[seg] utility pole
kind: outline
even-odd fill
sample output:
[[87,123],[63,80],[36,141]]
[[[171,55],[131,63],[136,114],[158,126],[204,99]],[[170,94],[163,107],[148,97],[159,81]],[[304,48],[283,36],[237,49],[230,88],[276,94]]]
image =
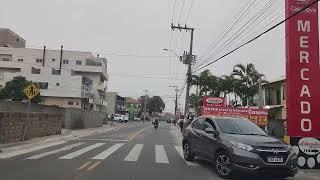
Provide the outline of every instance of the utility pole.
[[263,101],[262,86],[262,79],[260,74],[259,81],[259,103],[258,101],[259,105],[258,103],[259,108],[263,108],[263,103],[264,105]]
[[[187,27],[186,24],[183,28],[179,23],[178,26],[174,26],[172,23],[171,26],[172,30],[176,29],[190,31],[191,33],[190,47],[189,54],[186,54],[185,58],[183,58],[183,63],[188,65],[187,75],[187,79],[186,92],[185,104],[184,117],[186,119],[189,112],[189,95],[190,91],[192,74],[191,73],[191,66],[195,59],[195,57],[192,53],[193,47],[193,36],[194,28]],[[188,125],[188,122],[187,123]]]
[[146,110],[147,96],[147,94],[148,90],[143,90],[145,91],[144,104],[144,115],[143,124],[145,124]]
[[174,88],[175,88],[176,95],[175,98],[175,118],[177,118],[178,103],[178,93],[179,89],[178,91],[178,86],[168,86]]

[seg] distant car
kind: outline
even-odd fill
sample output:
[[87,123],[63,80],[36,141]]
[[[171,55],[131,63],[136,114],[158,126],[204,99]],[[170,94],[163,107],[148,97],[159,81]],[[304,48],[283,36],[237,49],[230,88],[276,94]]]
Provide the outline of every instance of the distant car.
[[172,123],[177,123],[177,120],[176,119],[172,119]]
[[294,152],[292,147],[275,138],[268,136],[263,130],[247,119],[227,117],[202,116],[190,122],[192,123],[183,131],[183,138],[182,142],[184,158],[188,161],[192,161],[195,156],[201,157],[207,159],[215,164],[215,168],[218,175],[225,178],[230,177],[233,173],[238,171],[250,173],[268,173],[281,178],[285,178],[289,176],[294,176],[297,172],[297,156]]
[[128,122],[128,118],[124,115],[115,114],[114,117],[114,121],[121,123],[124,122]]
[[140,118],[136,117],[134,117],[134,121],[140,121]]

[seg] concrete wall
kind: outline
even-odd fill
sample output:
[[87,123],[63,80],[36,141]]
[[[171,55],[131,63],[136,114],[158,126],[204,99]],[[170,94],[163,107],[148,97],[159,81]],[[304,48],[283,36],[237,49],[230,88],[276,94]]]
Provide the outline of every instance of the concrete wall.
[[[27,112],[28,108],[28,103],[18,102],[12,101],[0,100],[0,111],[15,112]],[[31,104],[30,108],[30,112],[36,112],[53,113],[64,114],[65,108],[57,107],[53,106],[49,106],[38,104]]]
[[25,139],[27,139],[35,137],[39,137],[57,134],[61,134],[61,125],[64,117],[63,114],[59,114],[37,113],[30,113],[29,121],[26,120],[27,113],[23,112],[0,112],[0,143],[7,143],[21,141],[22,139],[25,125],[27,124],[26,132],[25,135]]
[[[43,98],[44,100],[44,104],[49,105],[56,105],[60,107],[73,108],[81,108],[81,98],[70,98],[72,97],[68,98],[54,97],[45,97]],[[70,102],[71,103],[72,101],[73,105],[68,103]]]
[[[62,127],[69,129],[76,129],[89,128],[98,127],[102,126],[104,118],[106,117],[106,113],[100,112],[91,111],[87,111],[83,109],[75,108],[63,108],[54,106],[50,106],[38,104],[32,104],[30,107],[30,112],[38,112],[54,114],[63,114],[64,116]],[[0,111],[13,112],[27,112],[28,103],[18,102],[0,100]]]
[[74,129],[91,128],[98,127],[102,126],[103,122],[106,117],[106,113],[101,112],[97,112],[87,111],[82,109],[72,108],[67,108],[65,112],[65,116],[64,127],[68,129]]

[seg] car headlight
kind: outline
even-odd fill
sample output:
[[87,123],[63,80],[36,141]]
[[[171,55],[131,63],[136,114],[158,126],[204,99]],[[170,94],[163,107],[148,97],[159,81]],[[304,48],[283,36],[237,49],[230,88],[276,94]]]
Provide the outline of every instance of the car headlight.
[[233,146],[240,149],[244,150],[249,151],[253,150],[253,147],[249,145],[238,142],[232,141],[230,141]]

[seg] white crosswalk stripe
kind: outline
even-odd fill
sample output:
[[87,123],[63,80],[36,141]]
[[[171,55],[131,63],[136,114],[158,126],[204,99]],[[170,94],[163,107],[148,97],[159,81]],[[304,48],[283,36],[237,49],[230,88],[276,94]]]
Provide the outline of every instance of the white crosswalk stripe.
[[54,146],[66,143],[65,141],[59,141],[55,142],[49,143],[42,145],[31,148],[19,150],[13,152],[5,153],[4,153],[0,155],[0,159],[5,159],[20,155],[29,153],[35,151],[43,149]]
[[105,144],[106,143],[97,143],[95,144],[94,144],[85,148],[79,150],[66,155],[59,158],[60,159],[72,159],[80,155],[92,150],[101,146]]
[[37,159],[50,155],[58,153],[64,151],[72,149],[81,145],[86,144],[82,142],[80,142],[78,143],[72,144],[61,148],[59,149],[54,150],[46,152],[32,156],[27,158],[28,159]]
[[[175,146],[175,148],[179,154],[183,159],[184,161],[183,150],[182,146]],[[188,161],[185,161],[188,166],[199,166],[199,164],[197,163],[192,162]]]
[[162,163],[169,164],[169,161],[165,150],[163,145],[155,145],[155,157],[156,163]]
[[125,144],[122,143],[118,143],[114,145],[109,148],[96,156],[91,159],[101,160],[105,159],[118,149]]
[[137,161],[139,157],[143,147],[143,144],[136,144],[129,153],[124,160],[125,161]]
[[[75,143],[67,145],[57,147],[56,149],[52,148],[47,151],[42,151],[38,153],[34,153],[25,159],[29,160],[44,159],[51,155],[62,154],[58,159],[70,160],[77,157],[85,154],[86,153],[91,156],[93,154],[91,159],[96,160],[104,160],[111,156],[121,148],[125,143],[118,143],[114,144],[110,147],[108,147],[101,152],[97,153],[98,154],[88,153],[88,152],[100,147],[102,148],[107,143],[96,143],[87,145],[86,146],[87,142],[75,142]],[[119,158],[124,158],[123,161],[128,162],[138,162],[140,158],[144,155],[142,151],[144,147],[144,144],[134,144],[130,150],[128,154],[124,154]],[[18,155],[30,153],[35,151],[61,144],[66,142],[56,142],[54,143],[50,143],[41,146],[28,149],[22,151],[20,150],[16,152],[12,152],[4,154],[0,154],[0,159],[10,158]],[[165,145],[155,145],[153,150],[155,154],[155,163],[166,164],[170,164],[165,147]],[[185,161],[183,155],[183,151],[182,146],[174,146],[176,151],[171,151],[177,156],[178,156],[184,160],[187,166],[200,166],[198,163],[194,162]],[[69,150],[74,150],[67,153],[63,153],[66,151],[71,151]],[[82,145],[86,145],[85,147],[81,147]]]

